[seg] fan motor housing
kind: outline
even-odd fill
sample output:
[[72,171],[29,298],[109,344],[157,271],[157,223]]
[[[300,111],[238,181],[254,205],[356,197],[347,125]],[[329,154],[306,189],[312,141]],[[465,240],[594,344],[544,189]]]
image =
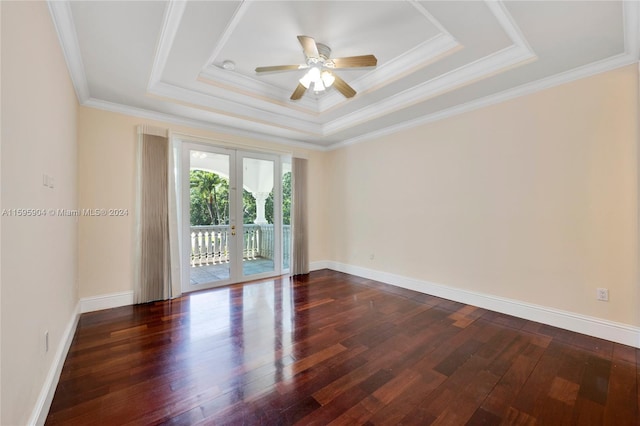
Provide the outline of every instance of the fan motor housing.
[[316,43],[317,48],[320,59],[321,58],[325,60],[329,59],[331,53],[331,49],[326,45],[321,43]]

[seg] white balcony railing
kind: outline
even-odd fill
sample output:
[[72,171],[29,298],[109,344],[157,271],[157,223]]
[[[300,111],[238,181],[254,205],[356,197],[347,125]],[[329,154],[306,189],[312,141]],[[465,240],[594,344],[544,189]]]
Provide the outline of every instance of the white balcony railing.
[[[229,236],[230,229],[229,225],[204,225],[202,226],[192,226],[190,234],[191,242],[191,251],[190,262],[192,267],[199,266],[220,264],[229,262]],[[273,260],[275,243],[274,225],[270,224],[263,225],[245,224],[243,228],[243,260],[251,260],[260,258]],[[283,225],[283,251],[284,267],[288,268],[290,252],[290,225]]]

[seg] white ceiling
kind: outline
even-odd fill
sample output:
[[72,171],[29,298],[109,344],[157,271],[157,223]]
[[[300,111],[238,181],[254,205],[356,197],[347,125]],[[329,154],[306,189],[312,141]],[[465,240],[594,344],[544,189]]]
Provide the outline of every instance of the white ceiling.
[[[340,146],[438,119],[639,61],[639,6],[638,2],[596,1],[545,2],[505,1],[436,2],[398,1],[139,1],[99,1],[49,2],[50,9],[80,102],[84,105],[182,124],[321,149]],[[346,99],[333,88],[319,96],[309,91],[298,101],[288,100],[303,70],[256,76],[254,69],[259,66],[305,63],[297,35],[308,35],[332,48],[332,57],[373,54],[379,59],[376,69],[342,69],[335,72],[359,92],[353,99]],[[224,70],[220,64],[227,59],[237,64],[234,71]]]

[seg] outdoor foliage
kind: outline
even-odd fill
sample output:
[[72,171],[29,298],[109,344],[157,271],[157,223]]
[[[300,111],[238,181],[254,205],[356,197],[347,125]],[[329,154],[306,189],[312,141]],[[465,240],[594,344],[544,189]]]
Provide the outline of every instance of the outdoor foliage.
[[[282,211],[283,225],[290,225],[291,211],[291,172],[288,172],[283,175],[282,198],[283,202]],[[267,212],[273,211],[273,193],[271,193],[268,198],[266,202],[266,206]],[[268,219],[268,213],[267,216]]]
[[[190,170],[190,211],[191,225],[215,225],[228,224],[229,214],[229,189],[228,180],[215,173],[202,170]],[[287,172],[283,178],[283,224],[290,224],[291,190],[291,173]],[[256,200],[249,191],[243,188],[243,215],[244,223],[254,223],[256,216]],[[266,200],[265,215],[268,223],[273,223],[273,191]]]
[[228,204],[229,192],[228,180],[214,173],[201,170],[190,170],[190,213],[192,225],[216,225],[228,223],[229,208]]

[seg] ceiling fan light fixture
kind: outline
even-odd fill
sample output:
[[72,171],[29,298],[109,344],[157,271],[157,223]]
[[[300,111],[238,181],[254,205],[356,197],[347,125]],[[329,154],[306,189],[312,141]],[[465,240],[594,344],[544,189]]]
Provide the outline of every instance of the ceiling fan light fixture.
[[325,90],[325,86],[320,78],[319,80],[314,81],[314,91],[315,93],[324,92]]
[[308,74],[313,82],[316,82],[320,80],[321,72],[319,67],[315,66],[309,69]]
[[377,66],[377,59],[373,54],[330,59],[331,49],[322,43],[316,43],[312,37],[300,35],[297,38],[301,45],[306,59],[305,64],[258,67],[254,71],[259,74],[263,73],[309,69],[300,79],[297,86],[289,98],[294,101],[301,99],[306,90],[310,89],[313,83],[313,89],[316,94],[324,93],[327,88],[334,87],[346,98],[352,98],[357,92],[345,81],[333,73],[333,69],[373,67]]
[[309,72],[307,72],[299,81],[299,83],[305,87],[305,89],[308,89],[310,86],[312,82],[311,77],[309,74]]
[[321,74],[321,78],[323,83],[326,88],[331,87],[335,80],[335,78],[330,71],[323,71]]
[[[321,74],[320,67],[312,66],[307,72],[299,81],[307,90],[310,87],[311,83],[314,83],[314,87],[319,87],[318,83],[322,84]],[[324,85],[323,85],[321,90],[324,90]],[[315,90],[318,91],[318,89]]]

